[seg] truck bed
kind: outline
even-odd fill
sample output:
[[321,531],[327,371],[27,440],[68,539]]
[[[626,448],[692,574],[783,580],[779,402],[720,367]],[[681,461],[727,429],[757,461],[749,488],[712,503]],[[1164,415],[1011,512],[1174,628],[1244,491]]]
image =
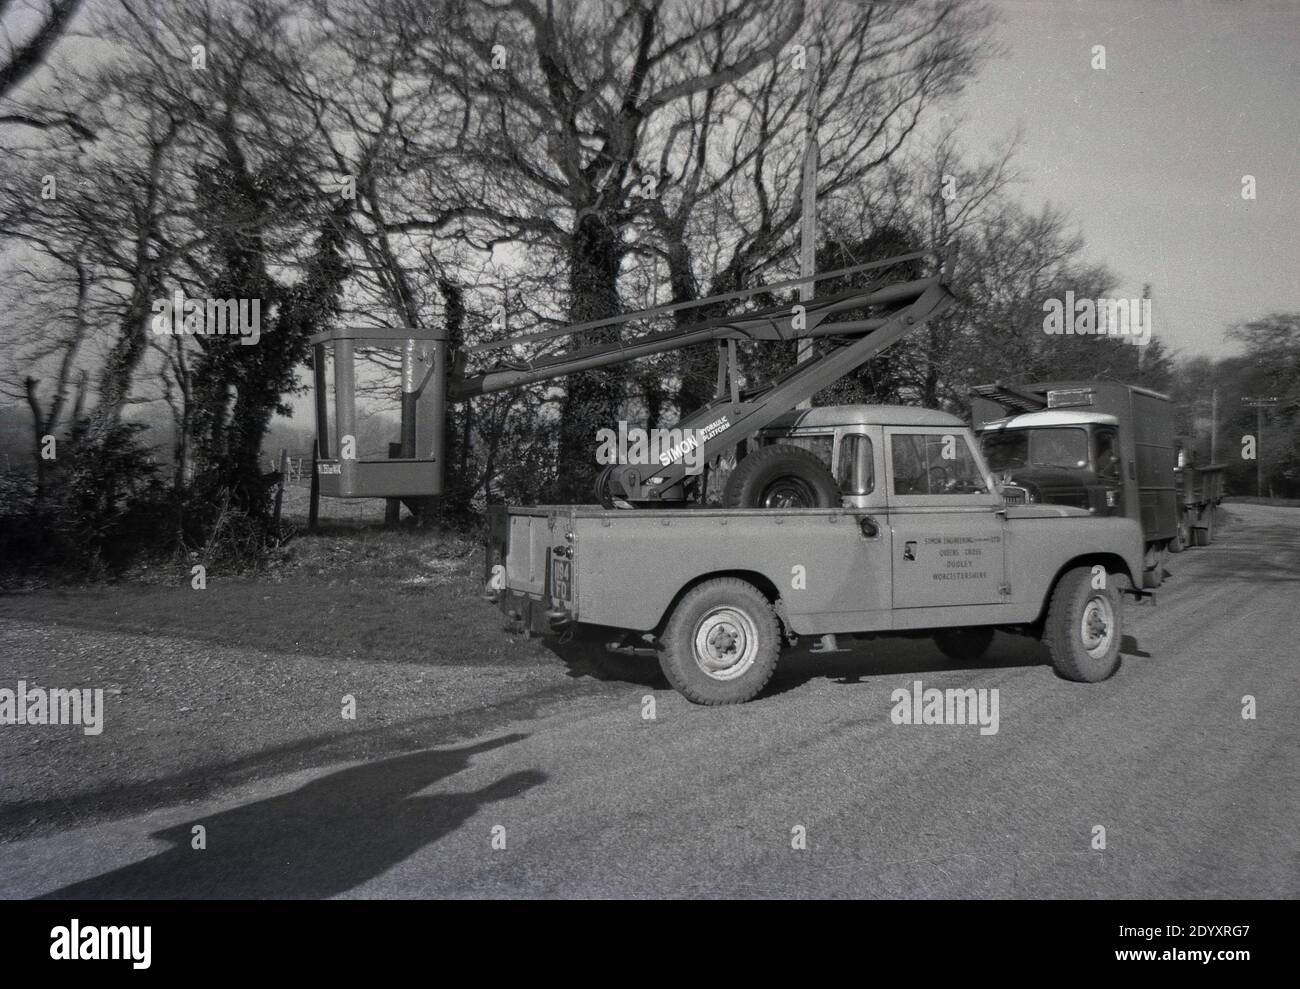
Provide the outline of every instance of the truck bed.
[[[788,628],[800,635],[1009,624],[1033,621],[1043,608],[1044,594],[1068,558],[1108,553],[1119,562],[1117,570],[1141,573],[1133,548],[1140,545],[1136,523],[1127,520],[1109,537],[1082,511],[1057,505],[1008,506],[1001,514],[989,509],[897,512],[855,509],[751,509],[606,510],[598,506],[546,506],[494,509],[490,523],[488,565],[503,567],[501,589],[534,628],[548,611],[552,620],[583,622],[643,632],[655,629],[684,590],[706,576],[740,576],[780,602],[777,609]],[[865,518],[874,522],[878,532],[870,537],[861,529]]]

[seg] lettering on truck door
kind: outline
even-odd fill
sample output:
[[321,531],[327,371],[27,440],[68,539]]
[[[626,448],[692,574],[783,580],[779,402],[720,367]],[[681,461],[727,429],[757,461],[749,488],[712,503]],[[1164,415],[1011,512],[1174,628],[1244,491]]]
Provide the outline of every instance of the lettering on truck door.
[[1003,502],[971,449],[965,431],[940,427],[886,427],[885,442],[890,483],[889,504],[893,574],[893,605],[895,609],[1004,603],[1001,588],[1005,582],[1005,519],[997,513]]

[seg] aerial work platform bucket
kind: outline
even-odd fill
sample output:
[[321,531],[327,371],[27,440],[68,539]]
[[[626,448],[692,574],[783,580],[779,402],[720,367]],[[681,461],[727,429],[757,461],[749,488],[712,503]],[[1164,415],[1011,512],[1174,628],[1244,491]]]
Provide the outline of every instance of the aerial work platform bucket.
[[[321,496],[351,498],[407,498],[435,496],[442,494],[446,403],[446,341],[442,337],[405,328],[343,327],[312,336],[316,425],[316,472]],[[356,351],[372,349],[385,350],[401,355],[401,430],[400,457],[361,457],[358,445],[356,401]],[[333,409],[330,404],[328,365],[333,362]]]

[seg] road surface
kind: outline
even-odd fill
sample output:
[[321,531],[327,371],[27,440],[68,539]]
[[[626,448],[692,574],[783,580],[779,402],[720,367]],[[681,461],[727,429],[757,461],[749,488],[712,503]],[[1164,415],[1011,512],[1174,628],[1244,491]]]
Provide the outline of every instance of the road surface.
[[[1106,684],[1072,684],[1055,677],[1036,642],[1000,634],[986,660],[963,669],[922,640],[882,639],[833,656],[793,654],[760,700],[734,708],[697,708],[667,689],[596,680],[553,661],[528,670],[379,669],[391,696],[362,695],[358,719],[337,729],[339,698],[352,671],[335,669],[320,689],[306,687],[301,659],[15,622],[0,626],[3,679],[99,668],[163,650],[184,674],[132,707],[109,702],[103,736],[65,741],[63,755],[30,740],[68,729],[1,726],[0,895],[7,897],[1098,897],[1295,897],[1300,891],[1300,662],[1300,510],[1238,504],[1215,545],[1172,557],[1157,608],[1129,608],[1122,669]],[[998,690],[999,728],[894,724],[891,693],[918,680],[926,687]],[[243,742],[206,745],[203,732],[186,733],[187,690],[235,722]],[[208,683],[183,662],[187,649],[214,670]],[[178,769],[130,755],[154,744]],[[438,716],[450,696],[464,713],[452,722]]]

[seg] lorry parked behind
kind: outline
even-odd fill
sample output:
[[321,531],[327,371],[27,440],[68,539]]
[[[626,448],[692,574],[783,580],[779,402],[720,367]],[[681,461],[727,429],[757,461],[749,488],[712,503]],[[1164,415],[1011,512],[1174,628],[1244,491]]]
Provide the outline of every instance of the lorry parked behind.
[[1168,547],[1171,553],[1178,553],[1191,546],[1208,546],[1212,542],[1217,524],[1218,507],[1222,499],[1225,465],[1215,463],[1197,464],[1192,447],[1180,441],[1177,449],[1175,483],[1179,506],[1179,524],[1177,534]]
[[1173,405],[1169,397],[1146,388],[1109,381],[1061,381],[1012,386],[1000,383],[976,386],[972,392],[972,421],[991,469],[1005,483],[1025,490],[1028,502],[1074,506],[1096,516],[1122,516],[1140,523],[1144,546],[1144,587],[1160,586],[1168,552],[1179,552],[1194,541],[1209,542],[1222,467],[1179,467]]

